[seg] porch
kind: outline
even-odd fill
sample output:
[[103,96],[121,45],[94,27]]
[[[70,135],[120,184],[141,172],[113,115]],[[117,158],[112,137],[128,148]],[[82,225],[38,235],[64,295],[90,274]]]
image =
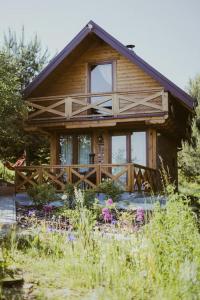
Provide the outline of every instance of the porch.
[[70,183],[81,189],[95,189],[104,180],[110,180],[118,184],[125,192],[153,192],[155,193],[161,190],[161,178],[158,170],[137,164],[131,163],[125,164],[93,164],[71,165],[59,165],[31,166],[15,167],[15,192],[17,193],[25,191],[30,187],[36,184],[48,183],[54,186],[57,192],[61,192],[64,191],[66,184]]

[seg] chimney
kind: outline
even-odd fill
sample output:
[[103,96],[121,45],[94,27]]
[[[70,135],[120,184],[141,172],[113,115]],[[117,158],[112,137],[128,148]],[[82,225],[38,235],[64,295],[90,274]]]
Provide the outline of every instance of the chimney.
[[133,48],[135,48],[135,45],[131,44],[125,46],[130,50],[133,51]]

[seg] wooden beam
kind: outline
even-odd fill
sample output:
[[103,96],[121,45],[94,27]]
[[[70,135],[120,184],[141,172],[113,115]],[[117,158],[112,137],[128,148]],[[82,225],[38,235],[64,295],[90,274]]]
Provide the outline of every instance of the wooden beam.
[[147,145],[148,163],[148,167],[156,169],[157,167],[157,155],[156,151],[157,147],[157,133],[155,129],[151,129],[147,130]]
[[50,137],[50,163],[51,165],[55,165],[59,164],[59,137],[57,133],[52,133]]

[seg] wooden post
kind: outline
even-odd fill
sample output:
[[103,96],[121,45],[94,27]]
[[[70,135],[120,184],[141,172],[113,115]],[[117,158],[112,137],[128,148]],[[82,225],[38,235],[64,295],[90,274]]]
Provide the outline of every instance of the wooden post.
[[112,96],[112,106],[113,114],[116,118],[119,114],[119,97],[115,92]]
[[58,134],[54,132],[54,133],[51,134],[50,139],[50,163],[51,165],[55,165],[59,164],[59,138]]
[[99,164],[95,167],[96,169],[96,186],[98,186],[100,184],[101,180],[101,173],[100,164]]
[[38,183],[41,184],[42,184],[43,178],[43,167],[40,167],[38,171],[39,176],[38,177]]
[[72,99],[71,97],[67,97],[66,99],[65,97],[65,115],[67,119],[71,119],[70,118],[72,114]]
[[128,177],[128,181],[127,188],[128,186],[128,191],[131,192],[133,191],[133,165],[134,164],[130,163],[128,165],[128,173],[127,171]]
[[148,160],[148,167],[156,169],[157,167],[157,133],[155,129],[149,129],[147,132],[147,141],[148,148],[147,146]]

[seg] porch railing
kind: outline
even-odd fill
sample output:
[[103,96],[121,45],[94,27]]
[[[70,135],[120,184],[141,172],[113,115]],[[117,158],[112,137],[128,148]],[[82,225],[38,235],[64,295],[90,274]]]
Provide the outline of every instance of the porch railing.
[[109,93],[89,94],[78,94],[55,96],[32,98],[28,99],[26,103],[30,110],[28,116],[28,120],[66,119],[67,120],[85,118],[97,118],[113,116],[115,117],[120,116],[133,115],[139,113],[168,112],[168,102],[167,93],[162,90],[153,89],[151,90],[145,90]]
[[36,184],[48,183],[54,186],[58,192],[62,192],[68,182],[79,188],[84,189],[96,188],[102,181],[108,179],[119,184],[124,189],[122,190],[130,192],[139,191],[137,192],[145,191],[149,192],[151,191],[155,192],[159,191],[161,186],[160,181],[160,175],[158,170],[146,167],[141,165],[129,163],[130,164],[99,164],[77,165],[67,165],[63,166],[59,165],[43,166],[31,166],[15,167],[15,185],[16,193],[25,191],[30,187]]

